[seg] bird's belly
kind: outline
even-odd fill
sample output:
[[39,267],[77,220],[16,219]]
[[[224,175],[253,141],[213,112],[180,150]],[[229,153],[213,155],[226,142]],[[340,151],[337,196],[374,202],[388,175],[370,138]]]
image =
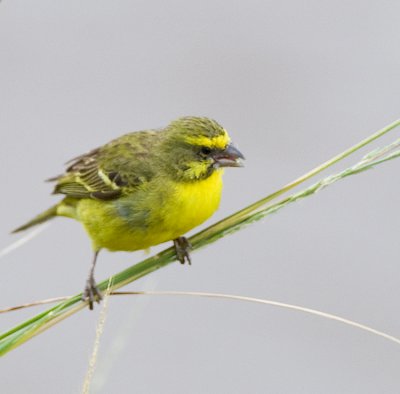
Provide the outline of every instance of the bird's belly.
[[86,199],[80,202],[78,208],[78,217],[91,237],[95,249],[105,248],[114,251],[132,251],[147,248],[177,238],[205,221],[218,209],[222,188],[222,171],[217,171],[207,179],[190,183],[174,183],[167,188],[168,192],[154,193],[152,197],[144,198],[139,201],[135,198],[112,202],[104,202]]

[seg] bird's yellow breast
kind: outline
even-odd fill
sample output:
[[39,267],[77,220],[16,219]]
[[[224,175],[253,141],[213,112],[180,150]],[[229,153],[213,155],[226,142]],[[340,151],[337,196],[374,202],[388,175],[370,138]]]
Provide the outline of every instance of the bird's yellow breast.
[[132,251],[146,248],[181,236],[193,228],[199,225],[209,218],[218,208],[220,201],[222,189],[222,170],[217,170],[208,178],[191,182],[173,182],[169,180],[163,185],[151,184],[142,192],[128,196],[122,201],[113,201],[107,202],[90,199],[83,199],[78,202],[76,219],[80,220],[91,237],[95,249],[106,248],[113,251]]
[[174,192],[168,204],[164,210],[164,222],[167,227],[172,229],[172,236],[168,239],[173,239],[183,234],[202,223],[206,220],[218,209],[220,201],[222,189],[222,170],[214,172],[211,176],[204,180],[199,180],[189,183],[176,183]]

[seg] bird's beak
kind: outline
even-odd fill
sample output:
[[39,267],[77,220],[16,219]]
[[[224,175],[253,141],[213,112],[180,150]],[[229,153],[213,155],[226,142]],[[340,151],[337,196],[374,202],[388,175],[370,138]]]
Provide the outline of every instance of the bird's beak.
[[231,143],[227,146],[225,150],[216,152],[213,156],[214,162],[214,168],[227,167],[244,167],[242,162],[245,158],[241,152]]

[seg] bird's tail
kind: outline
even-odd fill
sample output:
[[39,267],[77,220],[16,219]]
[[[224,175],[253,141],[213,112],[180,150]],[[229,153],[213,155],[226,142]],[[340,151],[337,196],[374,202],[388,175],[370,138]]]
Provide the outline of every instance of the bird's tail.
[[23,231],[29,228],[44,222],[53,218],[57,215],[57,211],[59,204],[57,204],[43,212],[38,215],[23,225],[13,230],[12,233],[15,233]]

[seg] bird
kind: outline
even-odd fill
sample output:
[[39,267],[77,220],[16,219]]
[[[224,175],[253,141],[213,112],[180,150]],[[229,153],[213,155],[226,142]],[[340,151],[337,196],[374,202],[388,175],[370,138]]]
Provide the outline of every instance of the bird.
[[60,194],[64,196],[59,202],[16,229],[12,233],[19,232],[59,216],[74,219],[82,224],[92,242],[93,257],[81,299],[88,302],[89,308],[93,309],[94,302],[100,302],[102,295],[96,285],[94,275],[98,254],[103,248],[112,251],[133,251],[145,249],[172,240],[174,245],[177,259],[181,263],[191,264],[190,252],[191,246],[184,234],[209,218],[219,207],[222,190],[222,175],[226,167],[242,167],[245,158],[232,142],[227,131],[216,121],[206,117],[186,116],[170,122],[166,127],[128,133],[69,161],[64,173],[46,181],[55,182],[53,194]]

